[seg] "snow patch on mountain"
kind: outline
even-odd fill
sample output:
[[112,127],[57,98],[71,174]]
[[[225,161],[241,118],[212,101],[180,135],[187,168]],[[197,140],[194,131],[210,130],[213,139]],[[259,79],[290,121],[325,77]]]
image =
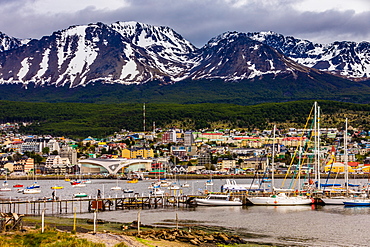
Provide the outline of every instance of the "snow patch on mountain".
[[247,34],[250,38],[268,45],[274,48],[285,55],[289,57],[296,62],[305,66],[318,69],[323,71],[327,71],[335,74],[355,79],[366,78],[370,77],[370,71],[369,67],[370,61],[370,42],[364,42],[359,43],[351,42],[334,42],[330,44],[323,44],[313,43],[307,40],[297,39],[293,37],[283,35],[272,32],[256,32]]

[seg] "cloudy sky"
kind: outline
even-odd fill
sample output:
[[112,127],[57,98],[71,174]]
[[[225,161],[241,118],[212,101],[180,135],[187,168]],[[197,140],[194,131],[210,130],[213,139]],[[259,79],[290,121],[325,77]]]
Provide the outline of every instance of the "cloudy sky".
[[100,22],[108,24],[118,21],[136,21],[153,25],[169,26],[198,47],[204,45],[209,39],[226,31],[254,32],[259,31],[273,31],[288,36],[310,40],[319,43],[348,40],[357,42],[366,41],[370,42],[370,0],[364,0],[61,0],[0,0],[0,31],[10,36],[21,38],[40,38],[45,35],[49,35],[54,31],[65,29],[72,25],[76,25]]

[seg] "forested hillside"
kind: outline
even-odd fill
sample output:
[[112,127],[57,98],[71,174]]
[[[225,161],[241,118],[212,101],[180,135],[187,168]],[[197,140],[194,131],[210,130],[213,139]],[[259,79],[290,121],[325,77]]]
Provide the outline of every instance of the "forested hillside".
[[[32,122],[32,124],[21,129],[22,133],[37,134],[49,134],[57,136],[67,136],[77,138],[83,138],[89,136],[102,137],[124,129],[135,131],[143,131],[143,104],[104,104],[70,103],[28,103],[22,102],[0,101],[0,121],[4,123],[9,122]],[[315,101],[297,101],[284,103],[269,103],[251,106],[246,106],[223,104],[146,104],[146,130],[152,130],[153,121],[158,128],[175,127],[186,129],[217,128],[242,128],[247,130],[272,128],[274,122],[280,127],[303,127]],[[321,127],[343,127],[344,118],[348,117],[351,127],[370,128],[370,105],[345,103],[330,101],[318,101],[322,111]]]

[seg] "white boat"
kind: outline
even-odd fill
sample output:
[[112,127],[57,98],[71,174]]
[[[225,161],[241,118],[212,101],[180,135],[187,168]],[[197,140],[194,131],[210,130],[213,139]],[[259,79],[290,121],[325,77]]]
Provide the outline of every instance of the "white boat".
[[233,199],[228,195],[210,194],[205,198],[196,198],[195,201],[196,205],[201,206],[242,206],[242,200],[241,202],[239,198],[235,198]]
[[111,187],[111,190],[121,190],[122,188],[118,186],[113,186],[115,187]]
[[179,190],[180,188],[180,187],[174,184],[173,184],[167,188],[170,190]]
[[364,199],[366,198],[361,199],[355,198],[357,199],[354,199],[346,201],[343,202],[345,206],[370,206],[370,199]]
[[4,181],[3,184],[2,188],[0,188],[0,191],[4,192],[7,191],[11,191],[11,188],[8,187],[8,185],[7,181]]
[[39,190],[34,188],[32,189],[24,189],[22,193],[25,194],[37,194],[41,193],[41,190]]
[[350,198],[345,196],[338,196],[334,197],[322,198],[321,199],[325,204],[326,205],[344,205],[344,202],[347,201],[351,200],[354,198]]
[[135,191],[131,189],[123,189],[123,192],[126,193],[132,193]]
[[190,185],[189,183],[185,183],[180,186],[186,188],[191,186]]
[[257,184],[237,184],[235,180],[232,180],[226,179],[226,185],[225,183],[222,187],[223,190],[228,191],[243,191],[254,190],[258,190],[260,186]]
[[248,197],[247,199],[254,205],[262,205],[269,206],[267,205],[278,206],[282,206],[289,205],[293,206],[294,205],[309,205],[313,203],[313,200],[304,196],[288,196],[284,193],[278,193],[280,194],[270,196],[268,197]]
[[118,178],[117,176],[116,182],[116,186],[112,187],[111,186],[111,190],[122,190],[122,188],[118,186]]
[[86,184],[90,184],[93,182],[89,179],[81,181],[82,183]]
[[160,189],[161,188],[154,188],[150,193],[150,194],[155,195],[164,195],[165,193],[165,191]]
[[86,184],[82,183],[79,183],[72,185],[72,187],[86,187]]
[[[347,117],[345,121],[344,148],[344,156],[345,178],[345,188],[339,187],[342,185],[338,184],[331,184],[329,185],[325,184],[325,187],[324,192],[328,193],[335,192],[339,192],[346,193],[346,195],[340,196],[329,197],[325,198],[326,197],[320,199],[326,204],[324,205],[342,205],[346,203],[344,202],[357,200],[363,200],[366,195],[365,193],[357,192],[349,189],[349,183],[348,172],[349,174],[348,165],[348,151],[347,147],[348,139],[347,141],[348,133],[348,121]],[[329,161],[334,161],[335,159],[335,149],[333,149],[332,152],[332,159]],[[356,198],[353,198],[355,194]],[[359,196],[363,197],[361,198],[357,197]],[[331,186],[333,187],[328,187]]]
[[171,186],[172,182],[170,181],[160,181],[159,185],[160,183],[160,187],[167,187]]

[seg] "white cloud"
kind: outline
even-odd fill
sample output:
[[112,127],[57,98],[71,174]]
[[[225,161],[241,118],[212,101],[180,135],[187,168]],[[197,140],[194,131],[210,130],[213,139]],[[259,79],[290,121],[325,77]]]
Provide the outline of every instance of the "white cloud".
[[272,31],[286,35],[307,39],[319,43],[327,43],[344,40],[359,41],[370,41],[370,30],[369,26],[370,10],[369,0],[104,0],[65,0],[61,1],[51,0],[0,0],[0,31],[14,37],[23,38],[39,38],[45,35],[49,35],[54,31],[65,29],[72,25],[79,25],[100,22],[108,24],[118,21],[136,21],[153,25],[168,26],[198,47],[202,46],[213,37],[227,31],[253,32],[258,31]]
[[297,10],[302,11],[306,11],[323,12],[328,10],[332,10],[343,11],[352,10],[356,12],[356,13],[360,13],[365,12],[370,10],[370,4],[369,0],[305,0],[301,1],[296,1],[293,5]]
[[37,0],[26,3],[28,4],[24,7],[31,9],[36,13],[39,14],[46,14],[67,13],[71,13],[80,11],[87,8],[91,8],[95,10],[111,11],[120,8],[128,6],[125,0],[103,0],[105,1],[99,0],[65,0],[61,1],[51,0]]

